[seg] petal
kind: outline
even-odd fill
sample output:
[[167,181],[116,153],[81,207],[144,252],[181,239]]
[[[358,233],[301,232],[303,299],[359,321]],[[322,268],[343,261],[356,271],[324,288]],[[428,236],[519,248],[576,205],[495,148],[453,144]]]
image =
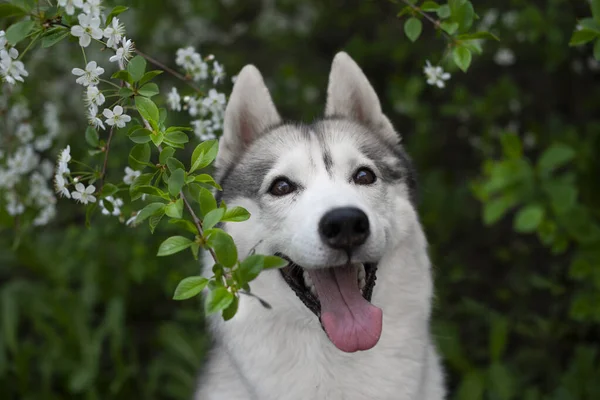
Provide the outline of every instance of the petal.
[[113,111],[115,116],[119,116],[122,115],[123,111],[123,108],[119,105],[118,105],[114,107]]
[[74,36],[79,37],[83,35],[84,34],[84,30],[81,26],[77,25],[76,25],[71,28],[71,34]]
[[90,61],[86,66],[86,70],[89,71],[91,71],[97,68],[97,62],[95,61]]
[[83,193],[85,190],[85,186],[80,182],[75,185],[75,189],[79,192]]
[[94,185],[89,185],[85,190],[85,192],[89,194],[93,194],[95,191],[96,190]]
[[83,47],[88,47],[91,42],[91,38],[88,34],[84,34],[80,37],[79,42],[80,46]]
[[126,123],[131,121],[131,117],[128,115],[124,115],[120,118]]
[[71,194],[71,196],[72,198],[77,200],[81,199],[81,193],[79,192],[73,191]]
[[80,68],[73,68],[72,70],[72,74],[76,76],[80,76],[84,74],[84,70]]
[[102,114],[107,118],[111,118],[115,115],[113,113],[110,109],[106,108],[108,109],[104,109]]
[[88,196],[88,198],[89,202],[94,203],[96,202],[96,197],[92,195]]

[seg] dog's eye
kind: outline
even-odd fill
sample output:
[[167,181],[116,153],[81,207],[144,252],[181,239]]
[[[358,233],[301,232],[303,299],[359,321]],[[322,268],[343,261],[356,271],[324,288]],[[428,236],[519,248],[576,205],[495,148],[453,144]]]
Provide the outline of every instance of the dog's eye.
[[376,180],[376,176],[372,170],[366,167],[360,167],[355,173],[353,177],[353,182],[359,185],[368,185],[373,184]]
[[284,196],[290,194],[296,190],[296,186],[287,179],[285,178],[277,178],[271,185],[269,189],[269,193],[275,196]]

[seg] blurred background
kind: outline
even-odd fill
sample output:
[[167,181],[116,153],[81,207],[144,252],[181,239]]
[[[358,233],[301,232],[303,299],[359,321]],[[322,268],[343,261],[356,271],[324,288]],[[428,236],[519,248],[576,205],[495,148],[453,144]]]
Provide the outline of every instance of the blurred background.
[[[193,45],[203,56],[213,53],[232,77],[248,62],[260,68],[283,117],[308,121],[322,114],[330,64],[335,53],[343,48],[361,65],[380,96],[384,110],[401,133],[420,174],[419,212],[430,242],[436,288],[433,328],[446,368],[451,399],[529,400],[544,399],[569,400],[600,399],[600,157],[600,64],[593,59],[591,45],[574,48],[567,46],[578,18],[590,17],[589,1],[581,0],[490,0],[473,2],[480,19],[475,24],[500,36],[501,42],[485,41],[483,55],[475,57],[467,75],[442,63],[452,76],[443,89],[428,85],[422,70],[428,60],[435,65],[441,61],[446,44],[425,21],[423,35],[414,45],[405,38],[402,21],[395,17],[401,6],[384,0],[200,0],[105,1],[107,6],[122,4],[132,8],[120,16],[139,49],[173,68],[176,49]],[[133,229],[99,214],[86,229],[84,208],[62,199],[53,223],[19,234],[11,216],[0,210],[0,399],[189,399],[210,343],[199,298],[178,303],[170,299],[179,279],[198,272],[198,266],[187,253],[160,259],[155,256],[159,244],[171,231],[163,225],[152,235],[145,226]],[[75,43],[62,43],[56,48],[31,52],[25,60],[30,75],[24,90],[34,114],[41,112],[47,100],[58,106],[62,130],[56,151],[70,143],[74,157],[86,158],[80,87],[75,88],[70,70],[82,57]],[[121,176],[130,146],[127,137],[115,137],[108,173]],[[186,87],[164,75],[159,81],[163,95],[174,85],[185,95]],[[229,93],[230,79],[222,90]],[[8,23],[0,19],[0,30]]]

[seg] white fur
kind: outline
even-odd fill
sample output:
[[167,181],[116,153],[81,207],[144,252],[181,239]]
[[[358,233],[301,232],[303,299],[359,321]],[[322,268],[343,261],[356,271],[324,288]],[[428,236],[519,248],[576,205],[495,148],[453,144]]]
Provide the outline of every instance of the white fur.
[[[276,152],[281,155],[263,181],[260,193],[264,193],[272,178],[284,175],[301,184],[302,189],[295,197],[263,198],[259,208],[259,199],[243,197],[233,199],[228,206],[239,205],[248,209],[252,216],[247,222],[225,224],[225,230],[234,237],[241,258],[253,249],[258,253],[284,252],[300,265],[308,268],[343,264],[342,256],[321,243],[316,227],[321,216],[333,207],[348,206],[358,207],[368,214],[372,233],[356,257],[357,261],[378,262],[377,282],[373,292],[372,303],[383,310],[383,330],[379,343],[371,350],[346,354],[333,345],[321,327],[317,317],[304,306],[283,280],[279,271],[265,271],[251,284],[252,292],[272,305],[272,310],[266,309],[254,298],[242,295],[237,315],[230,321],[224,323],[219,315],[209,321],[216,343],[196,394],[196,400],[366,400],[440,400],[444,398],[443,378],[438,357],[430,339],[429,324],[432,293],[432,282],[426,240],[404,184],[391,184],[381,181],[369,186],[356,186],[348,178],[357,166],[367,164],[378,174],[375,165],[358,151],[358,143],[334,141],[330,144],[334,168],[330,174],[321,162],[306,156],[318,153],[319,144],[314,141],[284,144]],[[334,57],[327,103],[327,114],[343,114],[383,134],[381,140],[394,141],[387,129],[393,129],[381,110],[377,96],[357,65],[343,52]],[[229,121],[238,121],[237,112],[254,108],[247,103],[255,101],[271,122],[279,118],[267,92],[259,91],[260,100],[243,88],[264,87],[252,69],[251,74],[240,75],[227,110]],[[221,165],[226,165],[242,149],[237,141],[258,140],[227,126],[221,147]],[[259,114],[254,114],[250,121],[260,121]],[[252,128],[252,134],[258,135],[259,130]],[[332,123],[331,129],[343,129]],[[205,265],[213,265],[207,256]]]

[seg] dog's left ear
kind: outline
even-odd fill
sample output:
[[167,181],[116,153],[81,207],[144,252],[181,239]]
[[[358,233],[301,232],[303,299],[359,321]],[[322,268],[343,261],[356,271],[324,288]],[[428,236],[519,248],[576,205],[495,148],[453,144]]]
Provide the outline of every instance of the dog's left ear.
[[325,115],[329,117],[334,116],[340,116],[354,120],[383,135],[385,139],[395,144],[400,141],[400,136],[396,132],[388,118],[383,114],[378,96],[361,69],[353,59],[346,52],[338,52],[334,58],[330,72]]

